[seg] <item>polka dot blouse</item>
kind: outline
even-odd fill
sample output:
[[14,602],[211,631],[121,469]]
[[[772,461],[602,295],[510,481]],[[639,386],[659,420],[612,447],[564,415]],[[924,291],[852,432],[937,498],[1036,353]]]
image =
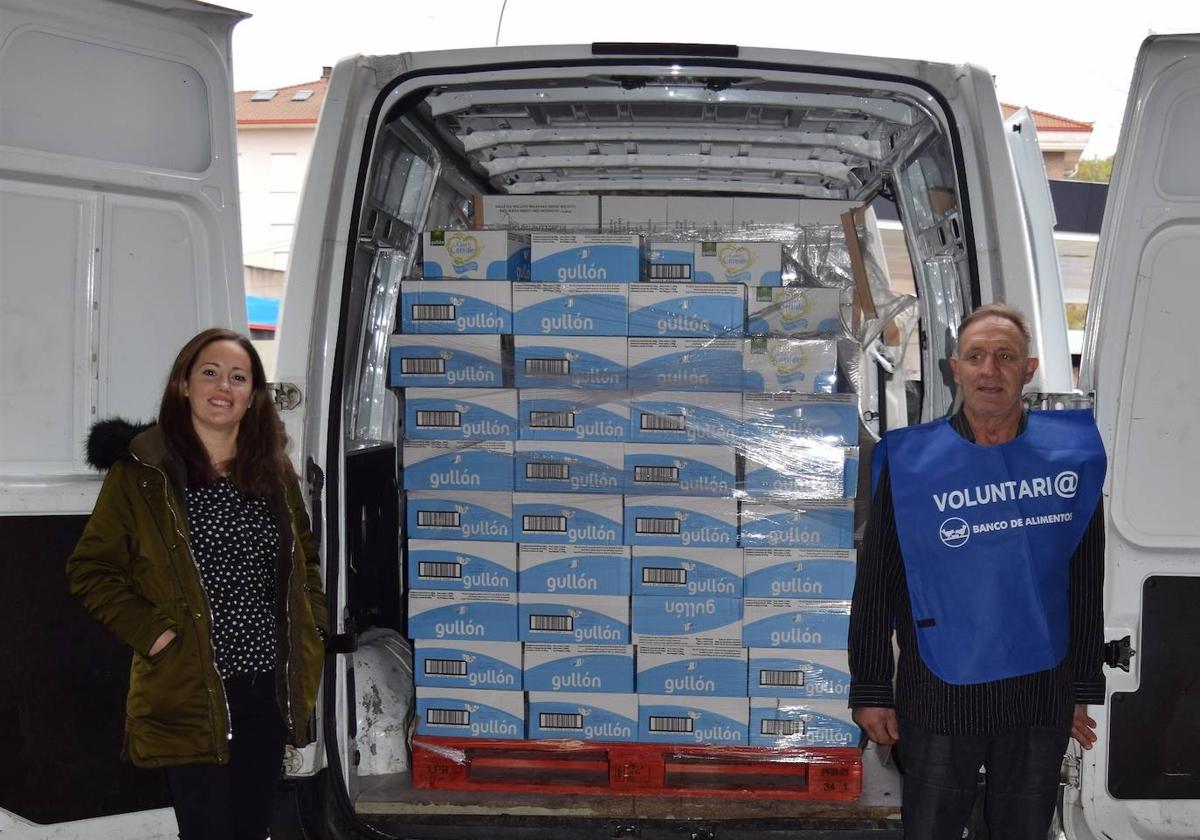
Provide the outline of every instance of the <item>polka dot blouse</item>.
[[211,607],[213,619],[213,639],[218,669],[223,676],[268,671],[275,667],[275,564],[280,542],[268,498],[241,494],[227,477],[208,487],[188,487],[187,492],[191,545]]

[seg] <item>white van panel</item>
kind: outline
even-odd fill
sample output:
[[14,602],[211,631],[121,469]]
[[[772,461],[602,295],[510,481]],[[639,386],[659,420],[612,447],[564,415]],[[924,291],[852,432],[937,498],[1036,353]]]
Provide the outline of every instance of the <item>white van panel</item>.
[[0,24],[0,238],[0,352],[6,361],[0,376],[0,513],[83,513],[91,509],[99,479],[84,462],[84,440],[93,421],[106,418],[152,419],[173,354],[195,331],[215,324],[246,330],[240,246],[228,33],[242,14],[198,3],[173,1],[64,3],[4,0]]
[[[1099,742],[1082,760],[1082,810],[1086,827],[1073,836],[1148,838],[1195,837],[1200,813],[1194,780],[1195,751],[1176,757],[1182,731],[1194,731],[1195,721],[1188,719],[1188,691],[1163,688],[1195,681],[1195,660],[1189,628],[1195,604],[1173,605],[1168,623],[1160,610],[1143,612],[1146,603],[1164,604],[1163,591],[1189,589],[1200,568],[1200,523],[1194,511],[1200,492],[1200,374],[1192,350],[1200,291],[1195,279],[1200,257],[1200,178],[1194,157],[1200,145],[1200,35],[1155,37],[1144,42],[1130,92],[1095,264],[1080,387],[1096,391],[1096,418],[1111,459],[1106,488],[1109,527],[1105,609],[1107,639],[1128,637],[1135,652],[1129,671],[1108,670],[1109,703],[1091,713],[1099,720]],[[1148,755],[1147,769],[1130,778],[1126,769]]]

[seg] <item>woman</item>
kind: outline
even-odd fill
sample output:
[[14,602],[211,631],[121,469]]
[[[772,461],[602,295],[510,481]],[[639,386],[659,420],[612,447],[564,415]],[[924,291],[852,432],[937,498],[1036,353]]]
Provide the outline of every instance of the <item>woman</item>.
[[328,620],[320,583],[319,560],[297,480],[284,451],[286,438],[267,388],[262,364],[250,341],[231,330],[208,329],[191,339],[177,355],[163,394],[157,424],[139,428],[118,420],[96,425],[88,441],[89,461],[108,473],[85,531],[66,566],[71,591],[93,615],[133,649],[123,754],[139,767],[166,767],[181,838],[265,838],[285,744],[305,745],[318,687]]

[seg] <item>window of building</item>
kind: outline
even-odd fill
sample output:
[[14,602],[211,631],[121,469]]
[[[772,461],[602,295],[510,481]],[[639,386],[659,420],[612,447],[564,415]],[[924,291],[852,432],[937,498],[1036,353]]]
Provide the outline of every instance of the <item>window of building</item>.
[[250,100],[255,102],[268,101],[272,100],[277,95],[277,91],[272,89],[255,91]]

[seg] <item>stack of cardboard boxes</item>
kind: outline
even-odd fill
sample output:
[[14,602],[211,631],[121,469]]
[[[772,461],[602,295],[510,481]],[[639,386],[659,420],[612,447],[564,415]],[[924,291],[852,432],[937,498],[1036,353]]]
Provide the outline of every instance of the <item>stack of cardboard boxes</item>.
[[[678,232],[656,240],[654,227],[606,233],[546,229],[553,217],[539,230],[430,231],[424,235],[423,278],[402,283],[400,334],[392,337],[390,384],[404,390],[404,483],[407,501],[407,574],[419,734],[779,746],[845,746],[858,740],[845,707],[848,604],[854,576],[852,495],[856,486],[857,406],[852,395],[837,395],[837,338],[841,331],[842,289],[783,286],[781,242],[689,240]],[[568,212],[577,220],[583,201],[574,199]]]

